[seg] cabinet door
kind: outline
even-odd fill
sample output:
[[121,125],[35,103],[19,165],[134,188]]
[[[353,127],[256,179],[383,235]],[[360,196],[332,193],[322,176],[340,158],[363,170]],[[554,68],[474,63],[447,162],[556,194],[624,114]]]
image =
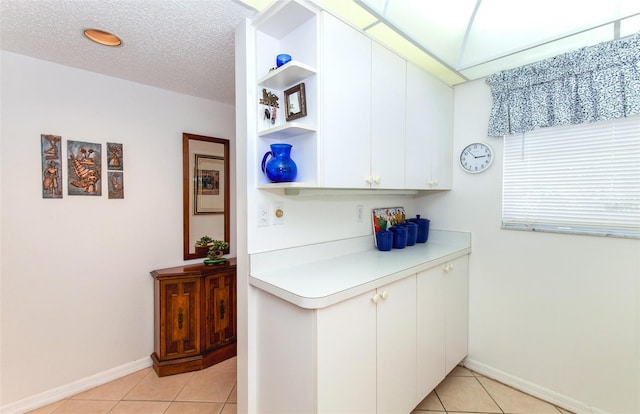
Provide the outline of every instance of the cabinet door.
[[372,188],[403,189],[405,182],[405,116],[406,94],[406,61],[379,44],[372,42],[372,64],[371,68],[372,80],[371,120],[372,124],[371,149],[371,175],[373,179]]
[[199,304],[200,282],[196,277],[187,279],[160,281],[160,291],[162,307],[160,311],[160,360],[171,359],[200,354]]
[[225,345],[234,339],[236,335],[235,318],[236,305],[235,278],[235,273],[232,269],[217,274],[206,276],[204,282],[205,293],[204,342],[204,346],[206,350],[213,349]]
[[321,174],[324,178],[322,186],[340,188],[369,188],[367,179],[370,174],[371,101],[371,40],[327,13],[322,13],[322,69],[319,75],[322,80],[322,92],[321,96],[323,112],[322,119],[321,167]]
[[420,272],[417,276],[417,399],[421,400],[429,394],[446,375],[445,368],[445,288],[445,273],[442,266]]
[[446,276],[446,373],[450,371],[459,363],[464,359],[468,351],[468,256],[466,255],[451,262],[447,265]]
[[372,291],[326,308],[317,310],[317,373],[318,413],[355,413],[370,414],[376,412],[376,304],[371,300],[376,292]]
[[416,276],[411,276],[377,289],[381,299],[377,306],[377,398],[377,413],[410,413],[418,402],[416,398]]
[[407,63],[407,78],[406,89],[407,97],[406,120],[406,188],[417,189],[450,189],[452,170],[453,90],[411,63]]

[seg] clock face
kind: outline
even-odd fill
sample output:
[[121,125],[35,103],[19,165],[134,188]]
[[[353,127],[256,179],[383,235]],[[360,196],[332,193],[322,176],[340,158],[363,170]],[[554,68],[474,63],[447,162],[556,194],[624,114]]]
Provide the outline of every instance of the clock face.
[[472,143],[463,149],[459,159],[461,167],[466,171],[470,173],[478,173],[484,171],[492,164],[494,155],[492,149],[489,145],[482,143]]

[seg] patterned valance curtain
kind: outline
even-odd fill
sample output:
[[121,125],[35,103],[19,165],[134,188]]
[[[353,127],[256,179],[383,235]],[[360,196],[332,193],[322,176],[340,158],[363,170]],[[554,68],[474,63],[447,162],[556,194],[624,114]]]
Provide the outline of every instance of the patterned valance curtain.
[[535,128],[606,120],[618,118],[640,113],[640,33],[624,39],[606,42],[510,70],[499,72],[488,77],[486,81],[491,88],[493,99],[488,131],[489,136],[502,136],[531,131]]

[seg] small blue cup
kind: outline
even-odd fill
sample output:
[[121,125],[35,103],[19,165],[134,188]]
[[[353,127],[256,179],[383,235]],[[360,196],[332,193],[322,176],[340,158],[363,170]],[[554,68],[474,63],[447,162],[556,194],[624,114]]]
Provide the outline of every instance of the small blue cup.
[[387,230],[384,230],[376,232],[376,242],[377,246],[380,251],[389,251],[392,249],[393,241],[393,233]]
[[402,226],[394,226],[388,229],[394,233],[393,242],[393,248],[402,249],[406,247],[407,241],[407,231],[406,227]]
[[407,246],[412,246],[416,244],[418,232],[418,225],[415,223],[410,222],[406,222],[401,225],[407,229]]
[[407,221],[412,222],[418,225],[417,243],[424,243],[428,240],[429,228],[430,220],[426,219],[420,218],[420,215],[416,215],[418,216]]
[[279,67],[291,61],[291,56],[288,54],[278,54],[276,58],[276,63],[277,67]]

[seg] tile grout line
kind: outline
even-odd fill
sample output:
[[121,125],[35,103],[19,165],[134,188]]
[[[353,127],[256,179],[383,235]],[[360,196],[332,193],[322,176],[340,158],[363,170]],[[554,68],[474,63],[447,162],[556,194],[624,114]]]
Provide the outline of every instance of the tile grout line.
[[473,377],[476,381],[489,396],[496,405],[499,408],[502,413],[502,414],[506,414],[504,410],[491,394],[482,383],[483,382],[479,381],[477,376],[473,375]]
[[444,404],[438,394],[436,388],[435,389],[434,387],[433,392],[443,408],[445,413],[449,413],[448,412]]

